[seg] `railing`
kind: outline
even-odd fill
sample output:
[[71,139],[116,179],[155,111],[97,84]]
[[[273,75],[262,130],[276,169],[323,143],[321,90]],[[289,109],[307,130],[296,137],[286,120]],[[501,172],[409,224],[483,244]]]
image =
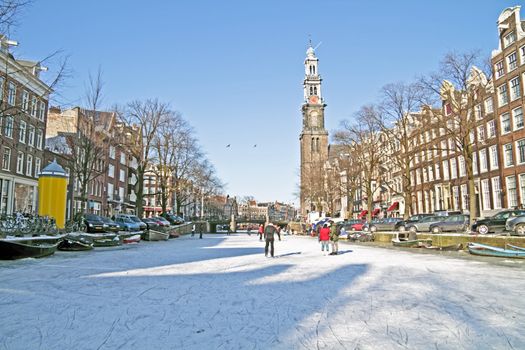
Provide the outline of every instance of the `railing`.
[[57,234],[58,231],[54,217],[42,216],[24,215],[20,213],[16,213],[12,215],[4,215],[0,217],[0,236],[4,237],[9,236],[31,236],[45,234]]

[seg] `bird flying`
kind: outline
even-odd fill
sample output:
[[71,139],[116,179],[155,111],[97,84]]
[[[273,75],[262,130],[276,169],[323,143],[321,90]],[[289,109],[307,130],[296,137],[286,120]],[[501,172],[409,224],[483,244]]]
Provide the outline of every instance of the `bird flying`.
[[230,144],[226,145],[226,148],[229,148],[230,146]]

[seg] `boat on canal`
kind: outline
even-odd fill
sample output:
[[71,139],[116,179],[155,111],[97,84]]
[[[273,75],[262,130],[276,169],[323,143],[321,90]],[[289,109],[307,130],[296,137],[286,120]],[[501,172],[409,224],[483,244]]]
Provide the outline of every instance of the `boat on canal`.
[[57,249],[59,243],[57,242],[42,240],[44,241],[37,241],[14,239],[0,239],[0,260],[12,260],[26,258],[40,258],[54,254]]
[[482,256],[500,257],[509,258],[520,258],[525,259],[525,249],[521,248],[522,249],[517,249],[501,248],[483,244],[477,243],[472,243],[472,242],[468,244],[468,249],[470,254]]

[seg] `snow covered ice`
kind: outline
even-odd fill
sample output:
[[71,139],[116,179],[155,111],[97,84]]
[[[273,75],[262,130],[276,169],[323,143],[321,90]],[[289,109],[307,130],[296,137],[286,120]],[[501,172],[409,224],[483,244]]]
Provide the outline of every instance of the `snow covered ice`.
[[317,240],[308,237],[284,236],[282,241],[276,241],[276,258],[264,258],[264,243],[255,235],[204,235],[204,239],[187,236],[165,242],[146,242],[114,248],[98,248],[89,252],[58,252],[50,258],[0,262],[0,349],[313,349],[525,349],[525,299],[525,269],[522,261],[511,261],[502,265],[493,263],[494,259],[471,259],[340,243],[340,256],[323,255]]

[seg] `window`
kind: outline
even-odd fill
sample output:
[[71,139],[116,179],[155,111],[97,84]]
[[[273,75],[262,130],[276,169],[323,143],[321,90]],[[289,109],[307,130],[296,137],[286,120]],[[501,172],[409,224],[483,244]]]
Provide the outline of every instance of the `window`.
[[33,96],[31,100],[31,113],[30,113],[32,117],[37,117],[37,112],[38,102],[36,96]]
[[25,153],[19,152],[18,151],[17,163],[16,172],[22,174],[23,172],[24,154]]
[[4,128],[4,135],[9,138],[12,138],[13,136],[13,124],[14,122],[13,117],[9,116],[6,119],[5,125]]
[[124,182],[125,182],[125,171],[122,169],[120,169],[119,176],[119,181]]
[[502,114],[500,118],[501,122],[501,131],[502,135],[511,132],[511,128],[510,115],[509,113],[504,113],[506,114]]
[[444,160],[442,161],[443,169],[443,178],[444,180],[448,180],[449,178],[449,167],[448,160]]
[[496,80],[504,75],[504,66],[503,61],[500,61],[496,63],[495,66]]
[[483,201],[483,210],[489,210],[491,209],[490,198],[490,191],[489,180],[487,179],[485,179],[481,181],[481,182]]
[[499,106],[503,106],[507,104],[508,102],[508,92],[506,84],[504,84],[498,87],[498,100]]
[[123,202],[124,200],[124,189],[123,187],[119,187],[119,193],[120,201]]
[[5,81],[4,77],[0,77],[0,100],[3,100],[4,96],[3,94],[4,90],[4,85]]
[[513,208],[517,206],[518,201],[517,200],[516,176],[510,176],[506,178],[507,197],[508,205],[509,208]]
[[450,161],[450,165],[451,179],[456,179],[457,177],[457,163],[456,158],[451,158]]
[[13,106],[15,105],[16,101],[16,87],[14,83],[10,82],[8,86],[8,103]]
[[521,107],[514,109],[512,112],[514,124],[514,130],[516,130],[520,129],[524,127],[524,123],[522,109]]
[[475,116],[477,120],[481,120],[482,118],[481,105],[479,104],[475,106],[474,109]]
[[520,194],[521,200],[521,206],[524,207],[525,203],[525,174],[520,174],[519,177]]
[[508,167],[514,165],[513,155],[512,144],[510,143],[503,145],[503,149],[504,161],[505,167]]
[[478,153],[474,152],[472,154],[472,170],[474,175],[478,174],[478,169],[477,154]]
[[38,110],[38,119],[42,121],[44,121],[45,117],[46,106],[44,102],[43,101],[39,101],[38,104],[39,105]]
[[109,164],[108,169],[108,176],[112,178],[114,178],[114,174],[115,170],[113,165],[111,164]]
[[110,146],[109,149],[109,156],[111,159],[115,159],[115,148],[114,146]]
[[507,56],[507,63],[508,71],[511,71],[517,68],[517,56],[516,52],[514,52]]
[[466,163],[464,158],[462,155],[458,157],[459,165],[459,176],[461,177],[466,176]]
[[417,185],[421,184],[421,169],[419,168],[417,169],[416,170],[416,183]]
[[479,152],[480,171],[482,173],[488,171],[488,165],[487,158],[486,149],[481,149]]
[[520,82],[520,78],[518,77],[515,78],[510,81],[511,90],[510,88],[511,100],[513,101],[520,97],[521,95]]
[[451,138],[449,138],[448,141],[448,146],[449,154],[452,154],[454,152],[455,148],[455,144],[453,139]]
[[477,131],[478,137],[478,141],[482,142],[483,141],[485,140],[485,129],[484,125],[480,125],[482,126],[478,126]]
[[43,134],[42,130],[38,129],[36,132],[36,147],[41,150],[42,150],[42,144]]
[[25,121],[20,121],[19,132],[19,142],[24,143],[26,142],[26,127],[27,125]]
[[501,187],[499,177],[495,177],[493,178],[492,179],[493,199],[494,205],[494,209],[501,209],[502,205],[502,200],[501,195],[502,197],[501,191]]
[[452,187],[453,197],[453,209],[455,210],[459,210],[459,198],[460,200],[459,193],[459,188],[458,186],[454,186]]
[[525,139],[521,139],[516,142],[517,156],[517,162],[518,164],[522,164],[525,163]]
[[41,170],[41,159],[39,158],[35,158],[35,177],[39,177],[39,174]]
[[441,154],[443,157],[447,155],[447,142],[444,140],[442,140],[440,144],[441,150]]
[[490,169],[493,170],[494,170],[498,169],[499,164],[498,159],[498,154],[497,145],[492,145],[494,146],[490,146],[489,151],[490,165]]
[[492,101],[492,97],[490,97],[485,100],[485,114],[491,113],[494,112],[494,102]]
[[525,62],[525,46],[522,46],[520,49],[520,56],[521,64],[524,64]]
[[428,181],[428,176],[426,167],[424,168],[422,168],[423,182],[423,183],[427,183]]
[[505,36],[503,40],[504,48],[508,47],[508,46],[516,41],[516,34],[514,31]]
[[124,165],[126,164],[126,154],[123,152],[121,152],[120,155],[120,163]]
[[468,208],[469,197],[468,195],[467,184],[462,184],[461,187],[461,198],[462,200],[461,207],[463,210],[467,210]]
[[24,90],[22,94],[22,110],[26,112],[30,111],[29,110],[29,95],[28,91]]
[[488,134],[488,138],[492,138],[496,136],[496,125],[495,120],[490,120],[487,124]]
[[4,170],[10,170],[10,169],[11,149],[4,147],[3,149],[2,168]]
[[32,147],[34,146],[35,131],[35,127],[31,125],[29,125],[28,128],[28,145]]
[[32,176],[32,167],[33,159],[32,155],[30,155],[28,154],[26,158],[26,175],[28,176]]

